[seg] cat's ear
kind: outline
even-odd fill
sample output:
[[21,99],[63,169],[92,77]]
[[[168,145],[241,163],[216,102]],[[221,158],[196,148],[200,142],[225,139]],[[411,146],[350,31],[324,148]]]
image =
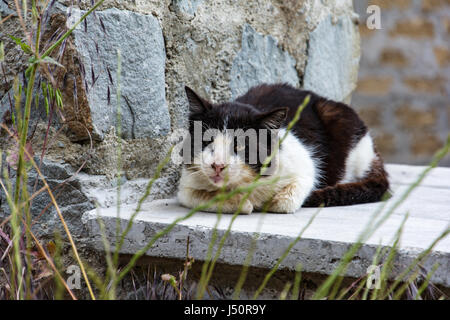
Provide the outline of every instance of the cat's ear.
[[262,124],[269,129],[279,129],[283,124],[286,119],[288,111],[288,108],[280,108],[263,114],[259,116],[259,120],[261,124]]
[[211,108],[211,104],[197,95],[193,90],[186,86],[185,85],[185,90],[188,100],[191,114],[198,113],[202,113],[210,109]]

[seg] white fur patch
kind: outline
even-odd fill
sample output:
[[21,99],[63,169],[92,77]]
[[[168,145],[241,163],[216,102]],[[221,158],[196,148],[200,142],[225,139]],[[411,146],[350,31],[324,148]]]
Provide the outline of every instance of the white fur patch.
[[371,168],[372,163],[376,156],[373,145],[372,139],[368,132],[355,146],[350,152],[346,160],[345,174],[341,182],[342,183],[354,182],[365,177],[366,174]]
[[[314,188],[318,182],[320,175],[318,164],[314,156],[314,152],[308,148],[292,133],[288,133],[287,137],[283,142],[279,155],[278,167],[275,174],[281,178],[277,186],[277,191],[274,197],[269,211],[285,213],[288,212],[294,212],[300,208],[304,201]],[[282,129],[279,134],[281,139],[286,131]]]
[[[279,156],[279,162],[280,166],[278,174],[281,176],[291,176],[303,181],[307,181],[307,185],[311,184],[313,188],[318,182],[320,174],[319,169],[319,160],[314,155],[314,151],[303,144],[295,135],[290,132],[287,136],[282,145]],[[285,129],[280,129],[280,138],[282,138],[286,132]]]

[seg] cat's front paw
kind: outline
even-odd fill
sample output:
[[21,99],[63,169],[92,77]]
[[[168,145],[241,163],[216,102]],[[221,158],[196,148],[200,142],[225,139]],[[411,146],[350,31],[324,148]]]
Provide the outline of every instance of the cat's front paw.
[[268,212],[277,213],[293,213],[299,209],[300,207],[299,203],[296,200],[289,197],[283,196],[275,196],[272,200],[268,210]]
[[[224,203],[221,208],[221,212],[228,214],[233,214],[237,212],[239,208],[241,200],[239,198],[235,198],[235,199],[228,200],[230,201]],[[246,199],[243,203],[240,211],[238,212],[241,214],[248,215],[252,213],[254,209],[254,207],[250,200]],[[214,209],[217,213],[220,209],[220,205],[219,205]]]
[[242,206],[241,214],[243,214],[250,215],[253,211],[254,207],[252,203],[247,199]]

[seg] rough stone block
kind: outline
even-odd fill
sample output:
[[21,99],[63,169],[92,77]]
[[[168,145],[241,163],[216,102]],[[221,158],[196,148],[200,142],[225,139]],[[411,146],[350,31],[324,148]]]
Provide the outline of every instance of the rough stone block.
[[178,11],[189,14],[190,15],[194,15],[196,11],[198,6],[204,1],[202,0],[172,0],[172,4],[176,11]]
[[144,15],[125,10],[120,10],[113,8],[102,11],[88,17],[86,25],[82,25],[73,32],[75,46],[83,66],[85,81],[88,88],[87,97],[89,104],[94,133],[101,137],[116,123],[116,98],[118,58],[118,49],[121,53],[121,71],[120,82],[122,119],[122,133],[125,138],[153,138],[167,134],[170,129],[170,120],[165,97],[165,52],[163,34],[158,20],[151,15]]
[[359,34],[350,16],[340,16],[335,24],[331,16],[329,16],[320,22],[316,28],[310,35],[307,63],[304,76],[303,85],[305,89],[313,91],[327,98],[337,101],[342,101],[349,102],[352,91],[356,82],[359,60],[359,50],[355,50],[355,46],[359,44]]
[[10,15],[17,16],[17,12],[15,10],[11,9],[7,2],[2,1],[1,3],[0,1],[0,17],[2,18]]
[[[78,179],[69,179],[74,173],[70,166],[48,160],[44,160],[41,165],[41,173],[46,177],[46,181],[52,192],[57,202],[63,216],[73,236],[78,239],[86,235],[80,219],[81,215],[88,210],[95,208],[94,204],[86,195],[82,189]],[[36,234],[43,237],[52,237],[56,229],[63,232],[62,224],[46,190],[34,197],[31,203],[31,214],[32,218],[36,223],[33,224],[33,229]],[[29,170],[28,175],[28,191],[31,196],[37,191],[44,187],[44,184],[34,168]],[[11,212],[7,202],[5,193],[1,190],[0,195],[0,217],[8,216]],[[15,176],[15,171],[11,170],[10,180],[14,188]],[[39,157],[34,157],[35,162],[39,165]]]
[[387,48],[382,51],[381,55],[380,60],[381,63],[387,65],[391,65],[395,67],[404,67],[408,65],[409,63],[408,59],[402,51],[397,49]]
[[407,77],[404,81],[405,86],[414,92],[421,92],[427,94],[444,94],[445,90],[445,83],[443,78],[439,77],[430,78],[426,78],[422,76],[410,76],[412,77]]
[[435,47],[434,50],[435,57],[438,63],[441,67],[446,67],[444,66],[450,65],[450,51],[448,48],[442,47]]
[[372,77],[362,78],[359,82],[357,88],[357,92],[363,94],[373,96],[385,95],[390,91],[393,84],[393,79],[389,77],[378,77],[374,76],[376,77]]
[[[43,96],[40,88],[36,85],[33,89],[33,99],[31,107],[30,116],[30,122],[33,126],[37,121],[48,121],[48,114],[46,113],[45,100]],[[17,113],[15,107],[16,102],[14,89],[12,88],[5,93],[5,94],[0,100],[0,121],[7,120],[3,117],[10,118],[10,116],[6,116],[12,111],[17,119]],[[19,77],[19,82],[22,86],[22,90],[20,98],[20,104],[22,115],[24,114],[26,98],[26,88],[22,85],[25,84],[22,73]],[[59,124],[56,118],[55,113],[52,118],[52,125],[59,128]],[[39,97],[36,101],[36,94]]]
[[243,29],[242,40],[242,46],[234,60],[232,65],[230,87],[233,99],[244,93],[253,86],[263,83],[269,83],[286,82],[294,86],[299,86],[299,78],[295,67],[296,63],[295,59],[286,52],[279,48],[276,40],[271,36],[265,36],[255,31],[250,25],[246,24]]
[[389,32],[392,37],[403,37],[418,38],[422,38],[433,37],[435,33],[434,27],[433,23],[422,18],[414,18],[414,19],[399,21],[396,25],[394,29]]
[[438,114],[437,109],[422,110],[418,110],[409,105],[405,104],[398,108],[395,113],[397,120],[403,128],[411,130],[430,129],[437,127],[438,118]]

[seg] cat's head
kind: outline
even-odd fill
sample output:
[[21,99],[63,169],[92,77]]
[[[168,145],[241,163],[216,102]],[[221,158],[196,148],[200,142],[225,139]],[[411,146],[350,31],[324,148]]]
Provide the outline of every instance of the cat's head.
[[[287,115],[287,108],[282,108],[263,113],[253,106],[237,102],[232,102],[220,104],[213,104],[197,95],[192,89],[185,87],[190,109],[189,118],[189,134],[190,139],[186,141],[190,146],[190,163],[186,165],[187,170],[210,187],[220,188],[225,184],[231,187],[235,187],[252,181],[260,172],[264,161],[274,150],[278,145],[278,130],[284,122]],[[275,157],[269,165],[270,169],[277,164]]]

